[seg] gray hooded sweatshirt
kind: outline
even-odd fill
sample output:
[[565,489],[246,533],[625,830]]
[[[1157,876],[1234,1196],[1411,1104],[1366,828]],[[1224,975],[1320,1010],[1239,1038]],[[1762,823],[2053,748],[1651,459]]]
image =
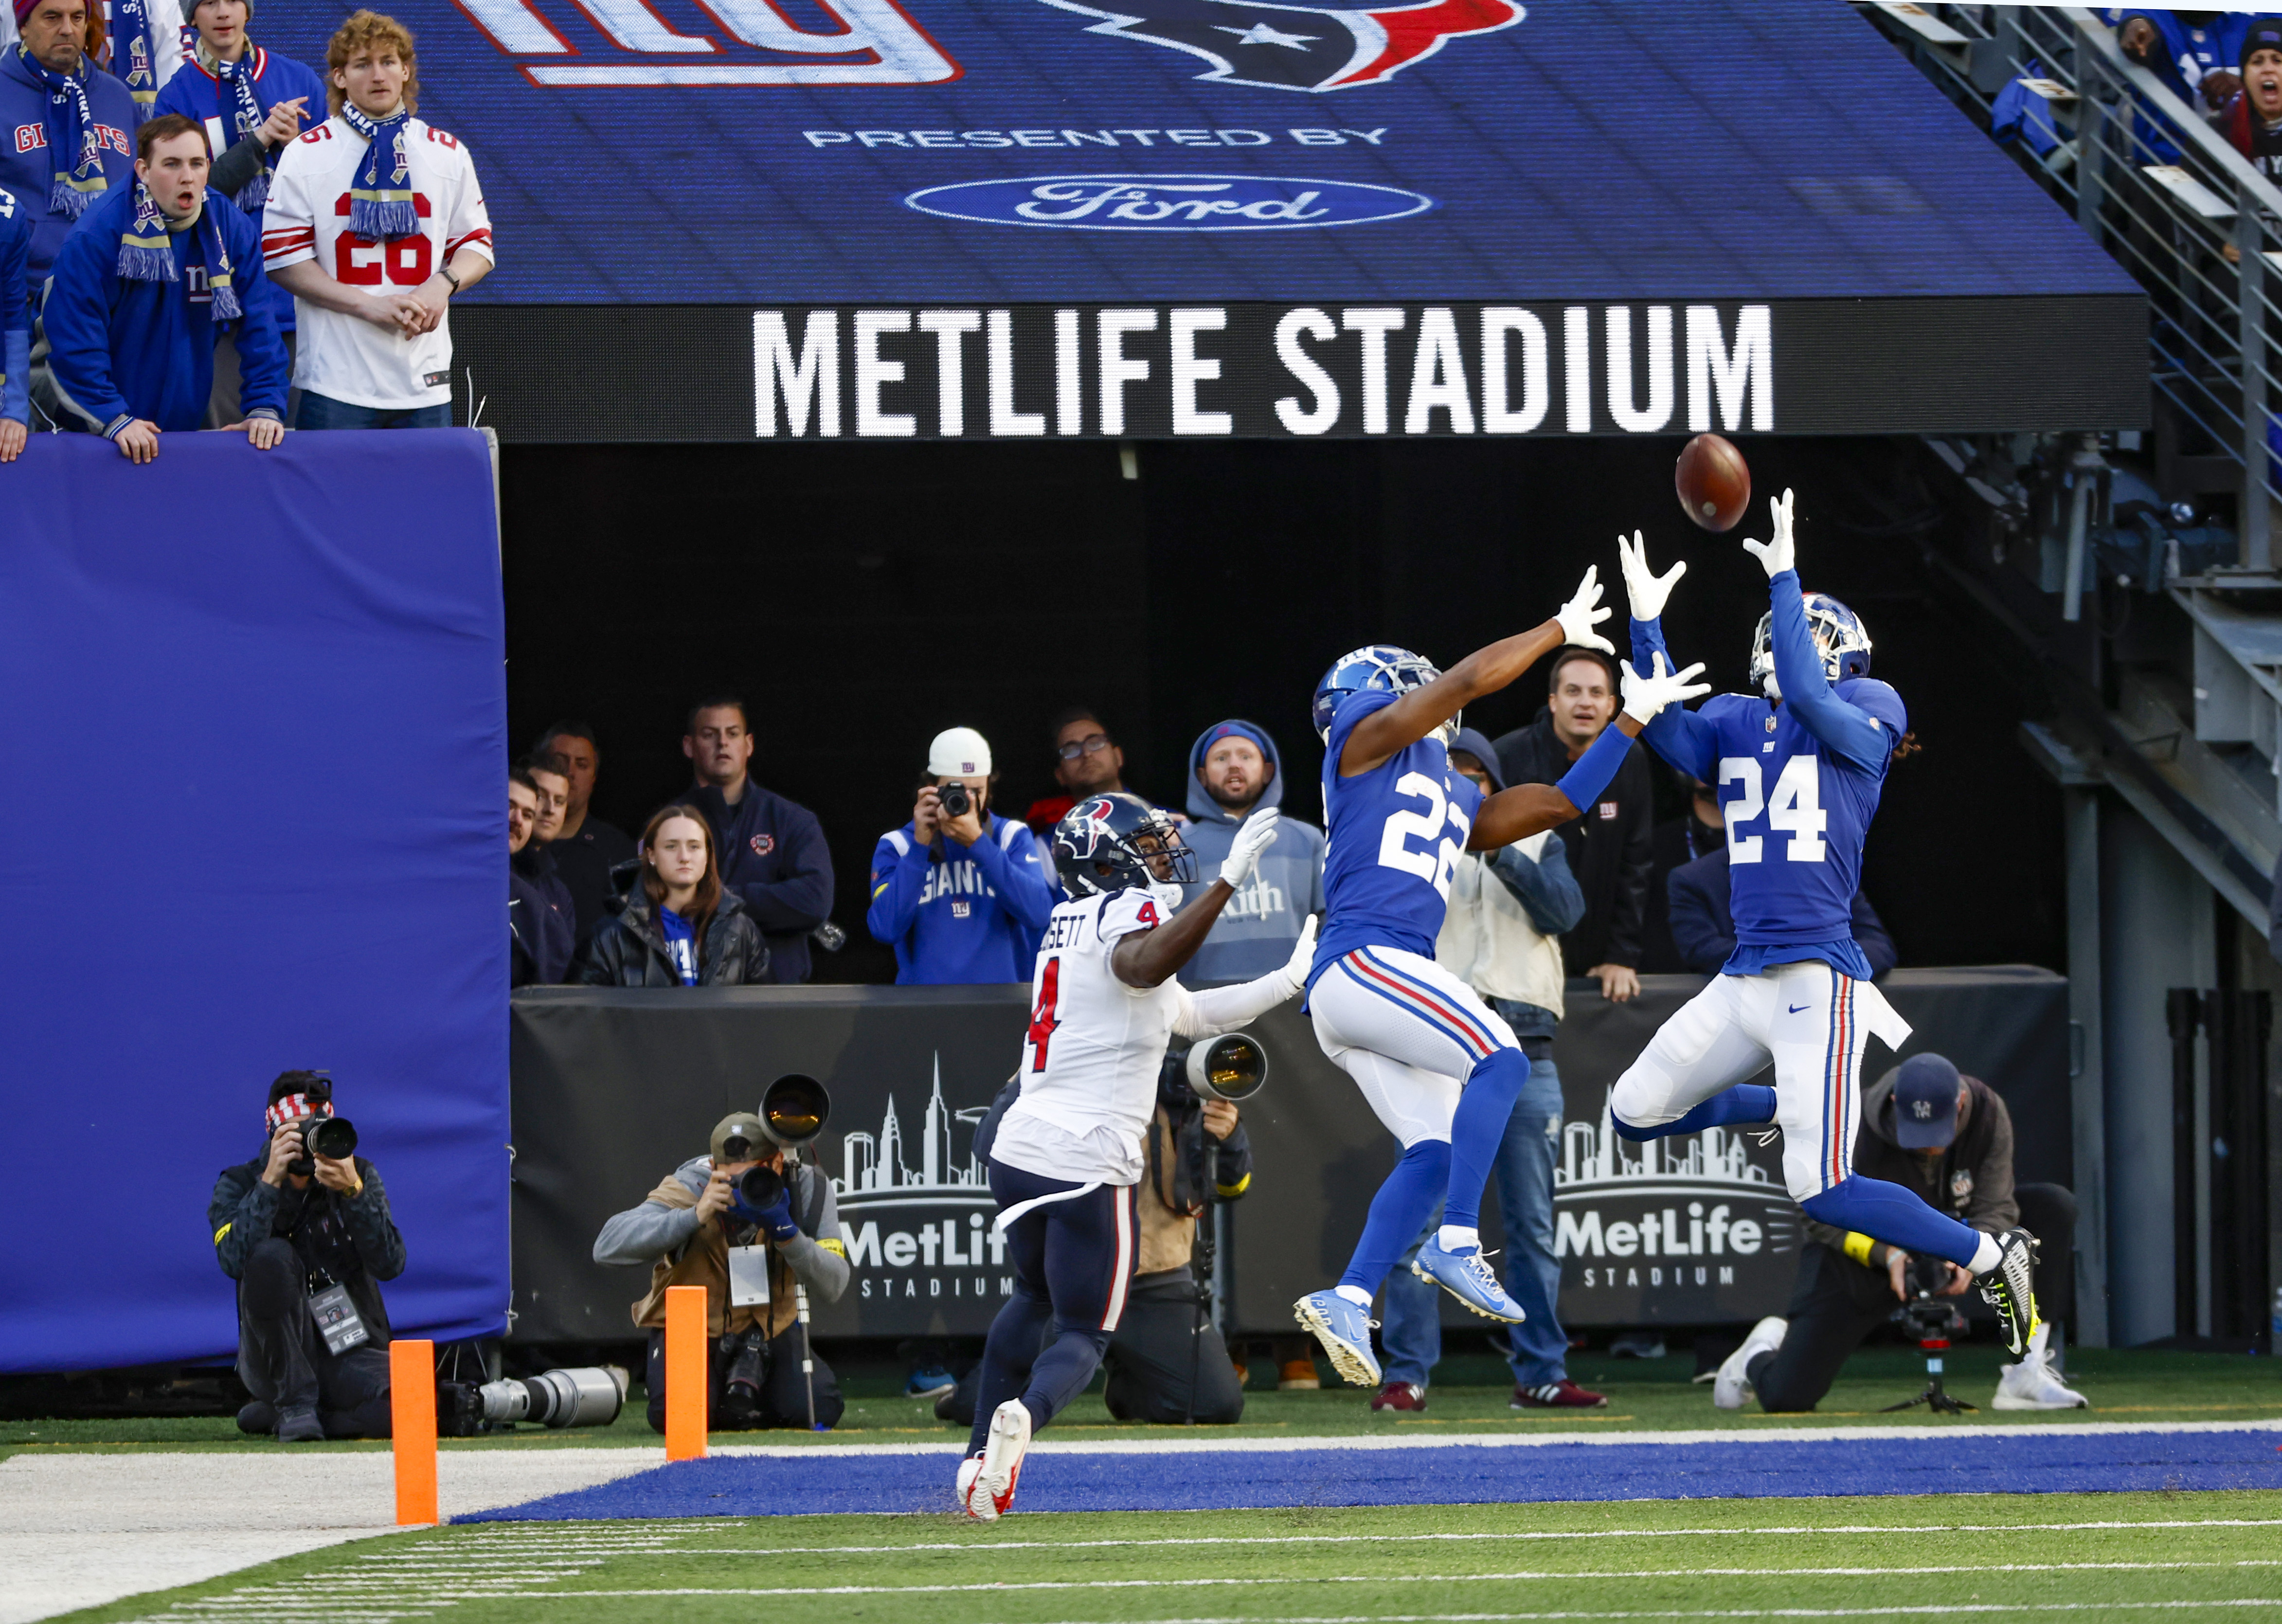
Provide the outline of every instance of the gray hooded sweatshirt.
[[[1308,916],[1324,909],[1322,875],[1326,837],[1318,828],[1285,816],[1250,879],[1230,900],[1205,942],[1181,975],[1184,983],[1196,986],[1247,982],[1285,965]],[[1199,852],[1199,882],[1186,888],[1184,903],[1194,900],[1216,879],[1219,866],[1228,854],[1241,819],[1215,800],[1196,775],[1209,746],[1232,724],[1222,722],[1204,730],[1188,753],[1186,811],[1193,821],[1183,833],[1185,842]],[[1256,807],[1279,807],[1287,778],[1272,737],[1251,723],[1235,723],[1234,727],[1260,744],[1273,772]]]

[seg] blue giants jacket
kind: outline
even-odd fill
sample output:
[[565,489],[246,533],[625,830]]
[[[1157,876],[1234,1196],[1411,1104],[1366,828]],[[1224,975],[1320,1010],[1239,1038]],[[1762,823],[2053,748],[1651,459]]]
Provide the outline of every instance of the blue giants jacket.
[[[123,280],[115,270],[120,238],[133,217],[134,190],[115,187],[87,210],[58,255],[43,315],[56,382],[69,405],[106,436],[140,417],[168,431],[196,430],[204,420],[212,390],[215,328],[190,229],[174,233],[179,279],[172,283]],[[285,352],[272,315],[259,235],[243,213],[221,195],[208,190],[203,206],[216,220],[244,310],[236,335],[244,377],[242,399],[245,415],[283,417],[290,379]]]
[[1053,906],[1056,889],[1047,877],[1037,843],[1026,824],[993,814],[985,835],[968,849],[943,838],[932,846],[919,844],[911,822],[881,837],[872,861],[867,926],[876,939],[894,945],[898,965],[897,985],[1029,982],[1037,944]]
[[29,211],[7,190],[0,188],[0,419],[28,423],[28,368],[31,311],[27,293],[27,270],[32,230]]
[[[1182,975],[1185,983],[1193,986],[1247,981],[1283,967],[1308,915],[1323,911],[1323,834],[1312,825],[1284,816],[1247,884],[1232,897]],[[1183,832],[1184,842],[1198,852],[1199,882],[1186,888],[1185,906],[1217,880],[1219,865],[1227,858],[1241,820],[1215,799],[1196,775],[1217,725],[1199,735],[1190,750],[1186,809],[1192,821]],[[1254,809],[1281,806],[1285,777],[1278,750],[1264,730],[1254,728],[1273,772]]]
[[[238,142],[253,138],[234,130],[235,98],[225,107],[219,79],[192,54],[160,89],[151,109],[153,116],[173,113],[189,117],[206,128],[213,157],[218,159]],[[310,66],[251,45],[251,76],[255,99],[265,116],[278,102],[307,97],[305,128],[324,122],[327,95],[324,82]],[[272,282],[268,291],[280,331],[294,330],[294,303],[291,294]],[[262,211],[246,211],[258,234],[261,230]]]
[[[48,92],[23,59],[17,45],[0,48],[0,182],[30,213],[34,229],[28,273],[34,297],[75,221],[49,207],[53,165],[45,137]],[[89,105],[101,143],[100,159],[111,197],[133,190],[134,135],[145,116],[122,82],[83,63]],[[67,169],[76,155],[64,155]]]

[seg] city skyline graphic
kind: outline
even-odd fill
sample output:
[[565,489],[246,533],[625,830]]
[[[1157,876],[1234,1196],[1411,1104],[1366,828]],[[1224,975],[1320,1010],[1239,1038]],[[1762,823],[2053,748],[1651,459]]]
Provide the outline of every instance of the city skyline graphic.
[[[907,1142],[892,1090],[879,1132],[855,1131],[842,1135],[842,1175],[831,1180],[834,1196],[842,1210],[904,1205],[934,1205],[950,1201],[994,1206],[986,1169],[972,1153],[973,1132],[988,1113],[988,1107],[970,1107],[952,1112],[943,1097],[939,1052],[934,1056],[930,1096],[921,1114],[913,1146]],[[969,1149],[963,1162],[954,1158],[954,1125],[966,1124]],[[915,1148],[919,1158],[916,1166],[904,1159]]]
[[1605,1105],[1598,1121],[1571,1121],[1564,1123],[1561,1160],[1554,1173],[1556,1190],[1565,1191],[1641,1182],[1682,1180],[1692,1183],[1731,1185],[1773,1193],[1781,1188],[1767,1171],[1750,1162],[1750,1145],[1746,1136],[1712,1126],[1688,1138],[1670,1138],[1633,1143],[1614,1133]]

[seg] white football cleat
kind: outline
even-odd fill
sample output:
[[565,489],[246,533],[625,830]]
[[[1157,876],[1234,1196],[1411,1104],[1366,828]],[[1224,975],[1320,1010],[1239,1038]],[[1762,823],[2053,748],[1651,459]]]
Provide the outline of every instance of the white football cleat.
[[955,1497],[960,1510],[981,1520],[996,1519],[996,1509],[990,1506],[986,1499],[982,1509],[977,1510],[973,1493],[974,1486],[981,1471],[983,1458],[980,1453],[962,1459],[957,1471]]
[[1714,1380],[1714,1406],[1726,1410],[1740,1410],[1753,1393],[1748,1370],[1751,1362],[1762,1353],[1779,1350],[1788,1332],[1788,1319],[1771,1316],[1759,1320],[1739,1348],[1720,1365]]
[[1991,1406],[1999,1410],[2033,1410],[2089,1408],[2087,1399],[2067,1386],[2053,1367],[2047,1344],[2050,1325],[2040,1321],[2021,1361],[2001,1366],[2000,1381]]
[[977,1468],[970,1479],[962,1465],[961,1479],[966,1486],[961,1507],[979,1520],[994,1520],[1012,1509],[1022,1462],[1031,1438],[1032,1424],[1028,1408],[1018,1398],[1006,1401],[994,1412],[983,1453],[972,1460]]

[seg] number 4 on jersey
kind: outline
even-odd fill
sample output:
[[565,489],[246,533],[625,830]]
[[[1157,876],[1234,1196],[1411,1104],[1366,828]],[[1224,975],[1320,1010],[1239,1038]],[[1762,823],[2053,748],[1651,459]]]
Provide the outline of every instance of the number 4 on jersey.
[[1031,1072],[1043,1072],[1046,1068],[1049,1045],[1054,1032],[1061,1022],[1058,1014],[1060,960],[1058,956],[1046,960],[1040,975],[1038,999],[1027,1031],[1027,1039],[1033,1052]]

